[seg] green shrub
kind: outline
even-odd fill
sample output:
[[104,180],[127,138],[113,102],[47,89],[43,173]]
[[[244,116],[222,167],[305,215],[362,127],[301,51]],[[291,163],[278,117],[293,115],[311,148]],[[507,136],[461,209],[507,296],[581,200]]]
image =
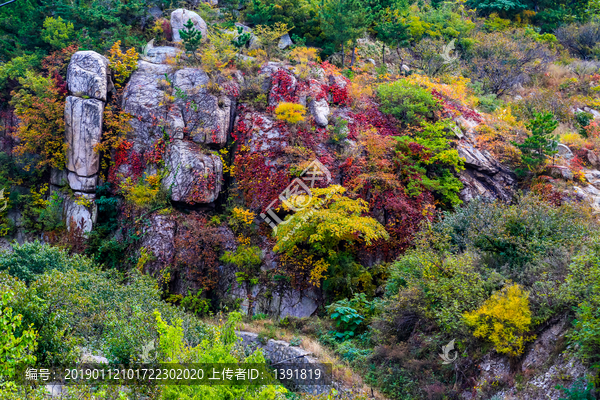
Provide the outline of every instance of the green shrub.
[[6,271],[11,275],[27,283],[29,283],[40,275],[53,270],[62,271],[77,270],[81,271],[92,267],[92,262],[86,257],[75,255],[71,256],[65,251],[61,249],[43,244],[38,241],[33,242],[26,242],[21,245],[13,243],[10,251],[7,250],[0,252],[0,271]]
[[596,398],[593,393],[594,389],[594,385],[593,382],[586,382],[586,378],[579,378],[575,380],[570,388],[567,388],[561,385],[558,385],[554,388],[561,390],[566,397],[560,397],[559,400],[593,400]]
[[[183,363],[266,363],[262,350],[256,350],[247,355],[242,351],[235,351],[234,347],[238,339],[235,334],[236,325],[241,319],[241,313],[230,313],[227,322],[217,328],[217,334],[203,339],[198,345],[190,345],[184,341],[184,330],[181,320],[176,320],[171,325],[164,321],[160,313],[155,312],[156,329],[159,333],[159,339],[160,361],[165,362],[177,361]],[[162,399],[168,400],[185,399],[235,399],[242,398],[250,400],[273,400],[280,399],[283,394],[287,393],[286,389],[278,385],[251,386],[244,383],[241,384],[221,385],[165,385],[162,394]]]
[[356,332],[362,324],[364,320],[364,316],[361,315],[353,308],[334,303],[334,304],[327,306],[327,308],[331,318],[335,321],[338,332],[334,334],[338,340],[343,341],[355,336]]
[[18,333],[17,330],[23,325],[22,315],[15,314],[10,305],[14,295],[11,291],[0,293],[0,377],[0,388],[6,386],[11,387],[15,384],[9,380],[16,378],[16,374],[20,363],[32,364],[37,360],[32,354],[36,346],[35,338],[36,334],[32,326],[27,326]]
[[447,233],[450,237],[450,244],[455,252],[471,248],[482,252],[485,257],[483,261],[490,267],[496,270],[507,278],[527,286],[538,280],[541,273],[555,271],[552,266],[567,263],[574,250],[581,248],[594,230],[594,223],[588,217],[586,209],[574,204],[564,204],[558,207],[552,205],[532,194],[516,198],[512,205],[497,201],[489,201],[481,199],[475,199],[454,213],[446,213],[443,221],[433,227],[435,231]]
[[[459,255],[453,255],[420,246],[416,249],[409,251],[395,262],[390,269],[390,276],[386,290],[389,296],[384,311],[383,326],[389,326],[399,316],[410,313],[434,320],[444,332],[465,332],[465,326],[462,320],[462,314],[480,306],[486,297],[487,280],[477,270],[474,255],[467,253]],[[431,240],[443,241],[443,238],[437,237]]]
[[183,320],[186,328],[186,339],[191,343],[198,343],[207,332],[205,325],[190,315],[163,302],[160,291],[152,278],[139,275],[135,270],[126,278],[115,270],[100,271],[87,257],[76,255],[70,256],[62,250],[35,242],[16,247],[12,253],[0,253],[0,265],[11,273],[27,278],[28,286],[17,280],[6,278],[0,279],[0,287],[12,290],[16,293],[13,308],[24,316],[24,322],[32,324],[39,333],[38,359],[50,362],[73,361],[76,345],[103,352],[110,361],[127,363],[139,357],[142,347],[156,337],[153,314],[156,309],[169,321],[178,318]]
[[[447,120],[441,120],[434,124],[423,122],[420,128],[416,130],[412,136],[406,136],[394,137],[398,143],[396,149],[396,161],[400,167],[401,173],[406,179],[406,191],[408,195],[413,196],[420,195],[425,189],[432,192],[441,200],[442,206],[453,207],[462,203],[458,195],[464,184],[454,175],[464,169],[464,160],[458,155],[458,151],[452,147],[450,139],[454,134],[450,128],[451,122]],[[415,151],[414,143],[420,145],[419,150]]]
[[383,84],[377,87],[377,95],[380,102],[380,109],[384,112],[392,115],[405,124],[416,124],[427,119],[433,119],[434,112],[440,110],[441,106],[438,100],[427,90],[418,86],[402,80],[398,80],[391,83]]

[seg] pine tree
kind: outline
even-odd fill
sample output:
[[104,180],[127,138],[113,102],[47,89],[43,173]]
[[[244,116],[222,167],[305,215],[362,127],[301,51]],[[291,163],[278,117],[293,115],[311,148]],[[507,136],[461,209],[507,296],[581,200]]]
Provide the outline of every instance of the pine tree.
[[543,167],[548,156],[552,156],[557,153],[558,141],[558,135],[552,135],[558,124],[551,112],[545,113],[535,113],[534,118],[525,126],[531,131],[531,135],[524,140],[522,144],[512,143],[522,151],[521,160],[528,170],[534,173],[538,173]]
[[328,38],[337,46],[341,45],[342,51],[342,68],[345,64],[344,47],[346,42],[351,41],[353,46],[351,66],[354,63],[356,42],[359,37],[364,34],[374,18],[366,0],[328,0],[322,4],[320,13],[323,31]]
[[192,53],[195,58],[195,53],[199,46],[201,42],[202,38],[202,33],[194,27],[194,24],[190,18],[184,25],[184,30],[179,30],[180,36],[183,41],[186,52]]
[[384,9],[380,9],[377,15],[375,26],[374,28],[377,34],[378,39],[384,43],[382,50],[382,62],[385,63],[385,46],[395,47],[399,52],[399,48],[405,46],[408,42],[410,37],[407,24],[404,22],[403,15],[408,9],[408,2],[405,0],[400,0],[395,2],[393,6]]

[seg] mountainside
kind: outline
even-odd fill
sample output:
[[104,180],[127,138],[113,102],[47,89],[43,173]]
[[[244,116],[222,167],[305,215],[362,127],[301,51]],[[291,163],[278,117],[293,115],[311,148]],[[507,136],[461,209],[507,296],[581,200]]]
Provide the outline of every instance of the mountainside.
[[62,398],[215,398],[292,399],[339,398],[440,399],[598,399],[600,340],[600,254],[597,213],[600,209],[600,27],[597,3],[581,5],[516,2],[387,3],[358,0],[330,0],[323,3],[254,0],[250,4],[201,3],[173,9],[164,4],[78,5],[42,6],[53,11],[39,28],[44,45],[23,26],[19,40],[7,39],[34,4],[25,1],[13,16],[0,7],[0,96],[0,161],[0,240],[5,251],[0,254],[0,325],[4,326],[0,348],[0,398],[44,398],[47,382],[14,383],[22,365],[71,364],[88,359],[114,364],[139,362],[155,349],[153,362],[212,363],[261,363],[295,359],[333,363],[333,386],[292,389],[279,385],[60,386]]

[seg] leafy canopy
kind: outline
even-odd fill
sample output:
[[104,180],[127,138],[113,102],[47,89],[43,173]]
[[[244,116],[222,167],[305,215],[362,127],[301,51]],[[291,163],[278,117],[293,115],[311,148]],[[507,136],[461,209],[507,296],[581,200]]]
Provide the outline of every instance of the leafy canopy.
[[507,354],[513,356],[519,356],[524,352],[524,342],[534,339],[531,337],[527,338],[523,336],[529,331],[531,323],[531,312],[529,308],[528,294],[522,290],[520,286],[515,284],[507,287],[501,291],[493,294],[479,309],[464,314],[464,318],[467,324],[474,328],[474,336],[490,340],[494,345],[497,352],[501,354]]
[[[296,245],[307,244],[320,254],[327,254],[334,252],[342,242],[352,243],[362,239],[368,246],[374,241],[381,238],[388,239],[389,235],[381,224],[374,219],[362,215],[369,211],[368,203],[361,199],[354,199],[344,196],[346,189],[339,185],[333,185],[329,187],[312,189],[312,193],[307,200],[303,199],[299,202],[307,204],[294,214],[287,217],[284,222],[279,225],[275,234],[277,239],[274,250],[280,252],[291,252]],[[297,204],[298,197],[290,199],[293,204]]]

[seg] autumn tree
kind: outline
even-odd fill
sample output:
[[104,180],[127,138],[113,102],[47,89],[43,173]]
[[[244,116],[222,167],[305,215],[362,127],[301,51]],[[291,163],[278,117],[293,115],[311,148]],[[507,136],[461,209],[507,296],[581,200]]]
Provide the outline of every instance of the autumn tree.
[[20,119],[20,123],[15,135],[19,142],[15,150],[17,155],[32,154],[37,155],[35,163],[37,168],[48,166],[56,168],[63,168],[65,164],[66,146],[64,139],[65,125],[64,120],[65,94],[56,84],[55,78],[40,76],[28,70],[24,78],[18,78],[22,88],[17,92],[13,92],[13,98],[10,103],[15,109],[15,113]]
[[377,239],[390,237],[384,227],[374,219],[362,215],[369,211],[368,203],[361,199],[352,199],[344,195],[347,189],[337,184],[323,189],[313,188],[308,199],[301,199],[293,198],[288,200],[293,204],[297,201],[307,204],[294,214],[287,217],[283,223],[279,225],[275,234],[277,241],[274,251],[290,253],[295,247],[303,244],[308,245],[316,252],[325,255],[337,252],[343,243],[349,243],[360,241],[370,244]]
[[515,284],[495,293],[477,310],[464,314],[465,322],[474,329],[473,336],[486,339],[493,343],[497,352],[501,354],[506,354],[517,357],[523,353],[525,343],[533,338],[525,336],[530,328],[532,315],[529,308],[528,293],[523,291],[521,287]]

